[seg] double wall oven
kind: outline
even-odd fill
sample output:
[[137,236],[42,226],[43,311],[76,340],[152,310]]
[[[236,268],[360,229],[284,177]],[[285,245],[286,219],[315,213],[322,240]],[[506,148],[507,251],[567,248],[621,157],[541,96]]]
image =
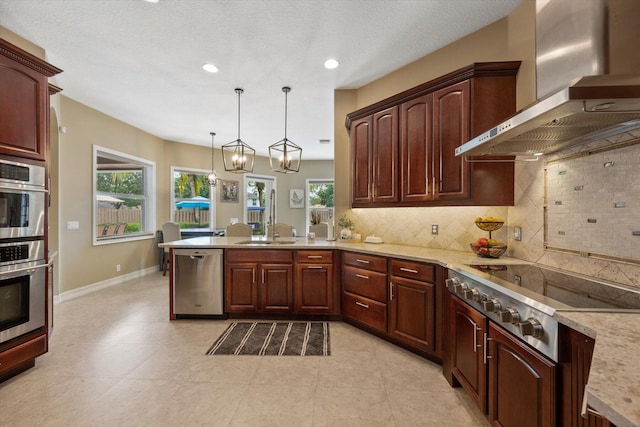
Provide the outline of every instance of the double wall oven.
[[1,158],[0,163],[0,344],[4,343],[44,327],[46,311],[46,287],[45,222],[45,207],[47,190],[45,184],[45,167],[9,161]]

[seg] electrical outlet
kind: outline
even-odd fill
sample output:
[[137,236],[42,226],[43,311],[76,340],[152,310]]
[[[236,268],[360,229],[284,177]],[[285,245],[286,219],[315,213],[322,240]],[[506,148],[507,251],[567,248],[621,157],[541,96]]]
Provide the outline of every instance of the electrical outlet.
[[116,271],[119,272],[121,271],[121,266],[122,265],[118,264],[116,266]]
[[522,239],[522,234],[521,227],[515,226],[513,232],[514,240],[517,241],[521,241]]
[[432,224],[431,229],[431,234],[434,235],[438,235],[439,229],[438,224]]

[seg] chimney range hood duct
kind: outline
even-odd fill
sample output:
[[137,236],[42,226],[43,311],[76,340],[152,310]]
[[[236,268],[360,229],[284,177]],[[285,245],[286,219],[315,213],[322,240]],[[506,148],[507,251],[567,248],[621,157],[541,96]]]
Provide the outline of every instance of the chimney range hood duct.
[[[536,0],[536,67],[538,102],[457,148],[454,154],[467,156],[500,155],[509,156],[547,154],[576,145],[605,138],[640,127],[640,66],[637,53],[631,50],[640,36],[637,23],[640,13],[640,3],[633,0]],[[615,70],[617,74],[605,74],[610,70]]]

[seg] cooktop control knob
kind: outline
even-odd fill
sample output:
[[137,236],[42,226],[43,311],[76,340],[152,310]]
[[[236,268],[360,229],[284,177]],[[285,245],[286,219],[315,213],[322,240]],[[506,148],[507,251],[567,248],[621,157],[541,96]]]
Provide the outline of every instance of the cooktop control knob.
[[522,335],[525,336],[529,335],[538,338],[542,338],[544,334],[543,328],[539,321],[533,318],[528,318],[527,320],[519,323],[519,328]]
[[466,299],[471,299],[477,302],[480,298],[480,292],[478,288],[469,288],[463,291],[463,297]]
[[452,291],[455,284],[459,283],[459,282],[458,278],[457,278],[453,277],[455,278],[447,279],[445,281],[446,287]]
[[496,313],[500,312],[502,307],[500,302],[498,299],[494,298],[492,299],[483,301],[482,303],[484,311],[491,311]]
[[516,308],[510,307],[509,307],[505,310],[503,310],[498,313],[500,321],[505,322],[509,322],[513,324],[518,324],[520,321],[520,315]]
[[469,287],[468,284],[464,283],[455,283],[453,286],[453,290],[456,294],[461,295],[463,295],[464,291],[465,291],[470,288]]

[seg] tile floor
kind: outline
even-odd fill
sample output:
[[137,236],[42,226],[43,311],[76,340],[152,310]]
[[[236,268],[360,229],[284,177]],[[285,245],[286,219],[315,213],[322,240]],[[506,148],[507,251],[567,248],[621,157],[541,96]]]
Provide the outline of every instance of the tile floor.
[[36,359],[36,367],[0,385],[0,425],[7,426],[370,426],[489,426],[487,422],[462,389],[451,389],[442,376],[440,366],[341,322],[331,322],[331,357],[257,356],[204,356],[205,352],[229,322],[217,320],[168,320],[168,278],[158,273],[55,305],[55,327],[49,353]]

